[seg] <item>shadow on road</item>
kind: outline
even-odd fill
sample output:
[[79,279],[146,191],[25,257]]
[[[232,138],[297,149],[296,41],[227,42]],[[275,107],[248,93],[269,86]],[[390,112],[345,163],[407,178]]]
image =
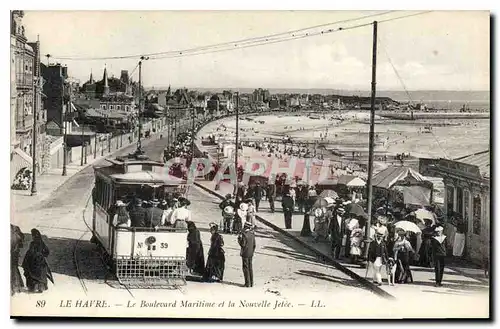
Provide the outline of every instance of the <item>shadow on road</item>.
[[344,279],[339,277],[318,272],[314,271],[306,270],[300,270],[296,272],[297,274],[318,279],[323,280],[334,283],[341,284],[347,286],[363,288],[363,286],[355,280],[351,279]]

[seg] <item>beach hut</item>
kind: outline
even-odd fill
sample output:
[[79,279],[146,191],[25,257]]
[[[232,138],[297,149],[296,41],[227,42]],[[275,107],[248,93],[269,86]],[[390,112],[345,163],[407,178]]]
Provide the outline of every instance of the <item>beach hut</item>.
[[400,200],[405,204],[423,206],[430,205],[432,201],[433,183],[414,169],[404,166],[392,166],[376,174],[373,178],[372,183],[374,190],[374,194],[384,198],[393,200]]

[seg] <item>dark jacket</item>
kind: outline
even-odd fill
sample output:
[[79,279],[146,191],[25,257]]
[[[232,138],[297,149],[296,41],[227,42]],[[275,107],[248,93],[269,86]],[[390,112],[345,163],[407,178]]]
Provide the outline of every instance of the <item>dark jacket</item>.
[[283,196],[282,201],[282,206],[284,211],[288,210],[289,211],[293,211],[294,206],[294,202],[292,197],[290,196]]
[[276,185],[274,184],[270,184],[269,186],[268,184],[267,192],[268,198],[275,198],[276,196]]
[[370,243],[370,244],[368,252],[368,259],[371,263],[375,261],[377,257],[381,257],[384,264],[388,260],[388,255],[387,248],[383,240],[379,243],[375,240],[371,242]]
[[446,256],[446,239],[444,239],[442,243],[441,243],[434,238],[431,238],[432,251],[434,256],[439,256],[443,257]]
[[241,248],[240,256],[243,258],[249,258],[253,257],[256,246],[255,239],[255,235],[253,231],[254,230],[245,230],[239,235],[238,240],[238,242]]
[[257,200],[258,200],[262,199],[264,192],[263,188],[259,185],[256,185],[253,189],[253,198]]
[[162,210],[157,207],[149,207],[151,208],[146,208],[144,222],[146,227],[156,227],[160,225],[163,214],[163,210]]
[[134,206],[130,209],[129,214],[131,221],[131,226],[134,227],[145,227],[145,225],[146,209],[140,206]]

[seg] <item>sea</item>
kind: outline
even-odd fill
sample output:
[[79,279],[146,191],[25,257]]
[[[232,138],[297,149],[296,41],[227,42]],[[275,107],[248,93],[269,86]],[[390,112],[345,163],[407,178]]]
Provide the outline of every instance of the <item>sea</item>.
[[[460,110],[464,105],[471,110],[480,110],[489,111],[490,107],[490,97],[491,95],[489,90],[478,91],[472,90],[467,91],[451,90],[419,90],[415,91],[389,90],[381,90],[376,92],[378,97],[387,97],[400,102],[424,103],[429,107],[450,110]],[[287,88],[264,88],[262,89],[268,89],[271,94],[318,94],[327,95],[331,94],[345,96],[354,96],[370,97],[370,91],[366,90],[353,90],[337,89],[315,88],[311,89]],[[187,89],[192,90],[196,90],[200,92],[206,92],[221,93],[225,90],[237,91],[241,93],[252,93],[256,88],[201,88],[196,87]]]

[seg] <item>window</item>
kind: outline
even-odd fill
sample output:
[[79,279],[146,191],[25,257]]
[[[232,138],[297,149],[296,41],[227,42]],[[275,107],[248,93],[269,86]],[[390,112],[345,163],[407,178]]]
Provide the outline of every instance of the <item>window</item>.
[[451,214],[454,210],[453,206],[454,200],[454,187],[452,186],[447,186],[446,189],[446,209],[448,214]]
[[478,235],[482,234],[481,233],[481,220],[482,204],[480,195],[475,195],[473,199],[473,234]]
[[121,110],[121,106],[119,105],[117,105],[117,110]]
[[469,200],[470,196],[470,192],[468,190],[464,190],[464,194],[463,203],[464,204],[463,217],[467,224],[468,222],[469,224],[469,214],[470,204]]
[[461,187],[457,187],[456,191],[457,195],[457,206],[456,208],[458,213],[462,214],[462,217],[464,217],[463,210],[463,197],[464,195],[463,190]]

